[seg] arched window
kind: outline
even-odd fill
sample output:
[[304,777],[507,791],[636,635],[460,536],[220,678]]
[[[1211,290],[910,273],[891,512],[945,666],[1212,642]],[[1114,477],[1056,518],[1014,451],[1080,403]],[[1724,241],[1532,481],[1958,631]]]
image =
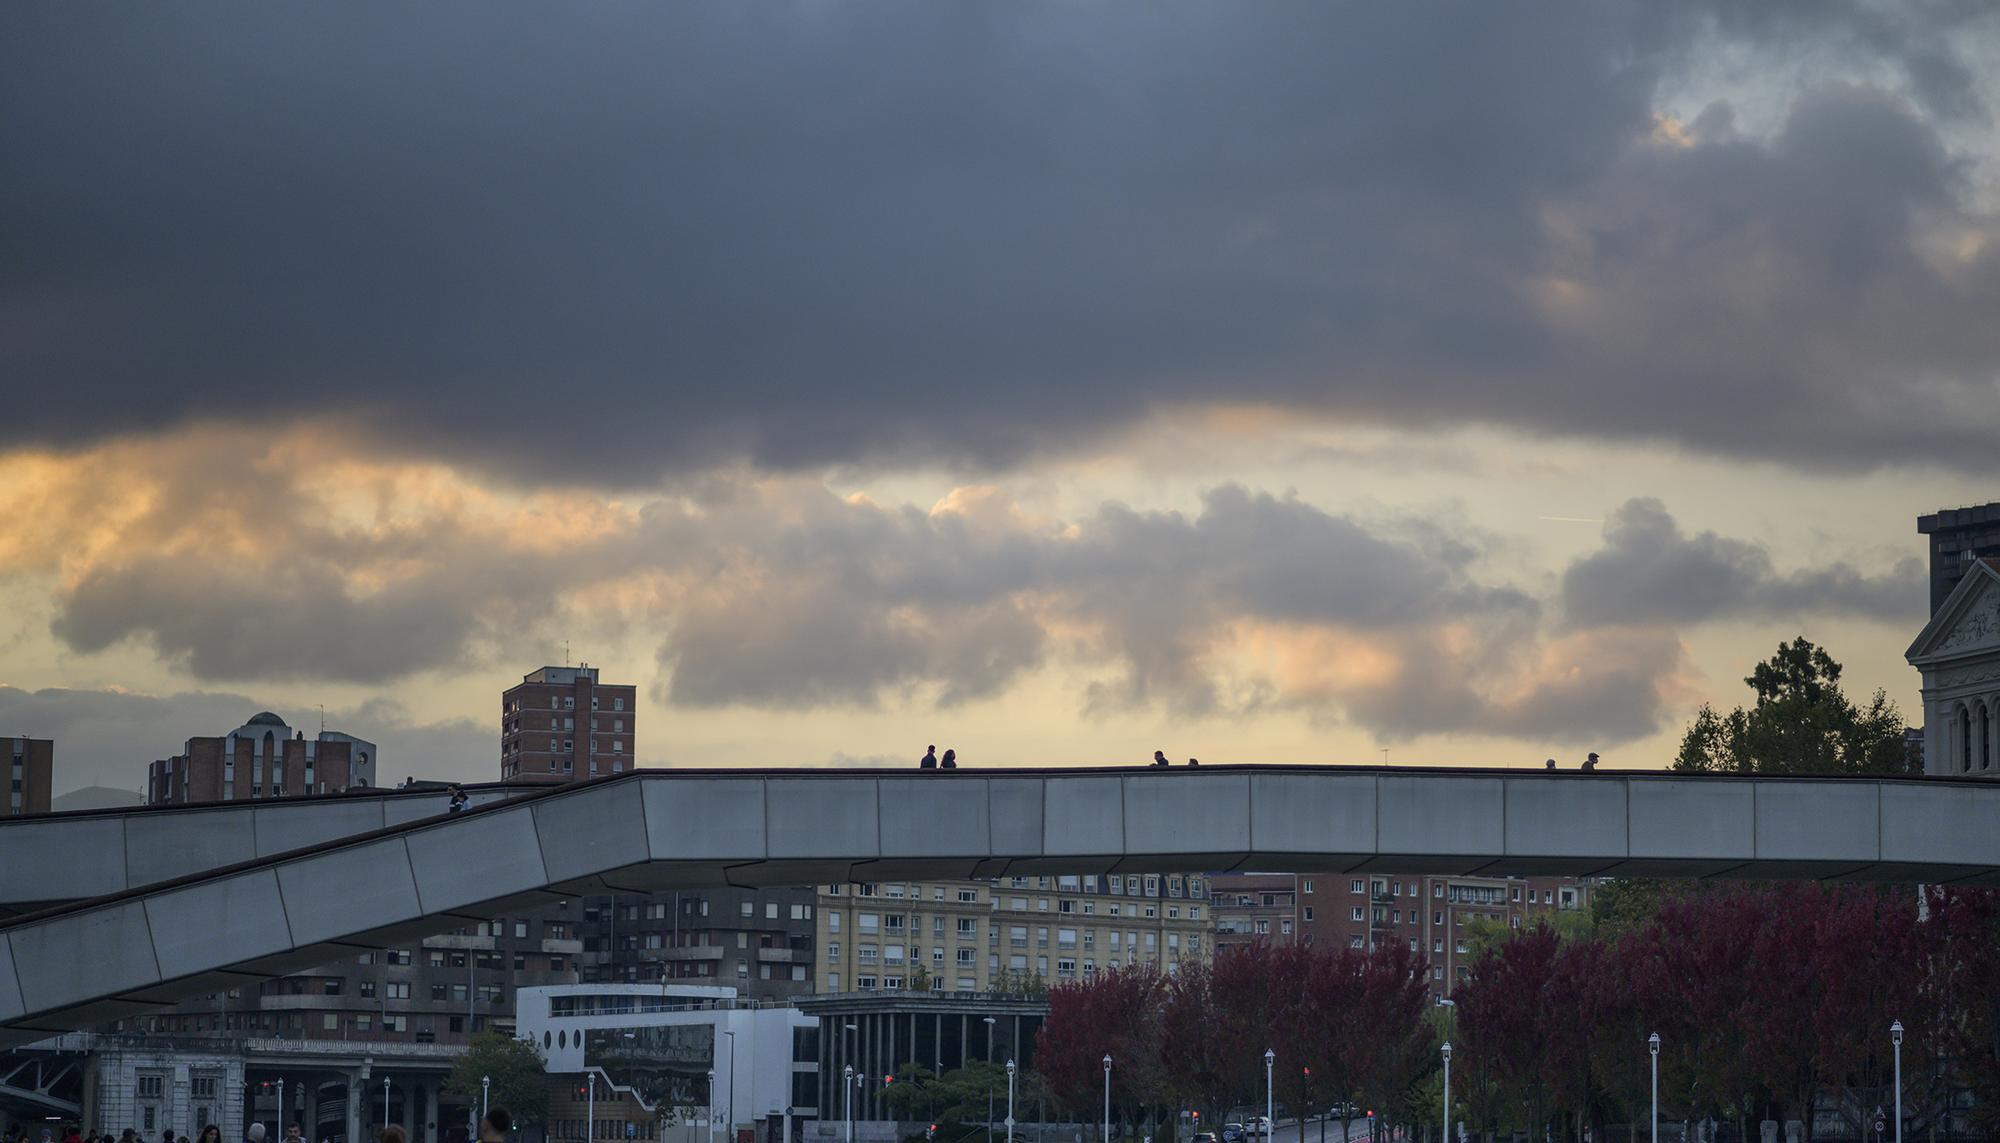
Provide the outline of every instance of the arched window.
[[1962,704],[1958,707],[1957,727],[1960,747],[1962,770],[1970,773],[1972,766],[1971,721],[1968,709]]
[[1992,710],[1983,700],[1979,706],[1980,747],[1979,754],[1981,771],[1992,768],[1993,744]]

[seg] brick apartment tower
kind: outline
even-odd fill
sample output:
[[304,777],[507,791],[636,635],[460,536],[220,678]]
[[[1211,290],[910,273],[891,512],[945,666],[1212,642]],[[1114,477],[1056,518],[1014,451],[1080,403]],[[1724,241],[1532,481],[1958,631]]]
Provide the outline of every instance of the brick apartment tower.
[[185,740],[183,753],[151,763],[148,772],[147,805],[192,804],[335,793],[374,786],[378,753],[375,744],[341,732],[321,730],[314,739],[288,726],[280,716],[268,711],[259,713],[228,735],[196,737]]
[[553,784],[594,778],[634,769],[636,686],[600,683],[598,668],[581,665],[574,667],[545,666],[525,676],[522,683],[503,692],[501,779],[508,781]]
[[6,799],[0,802],[0,817],[48,813],[51,809],[54,742],[50,740],[15,736],[4,740],[10,747]]

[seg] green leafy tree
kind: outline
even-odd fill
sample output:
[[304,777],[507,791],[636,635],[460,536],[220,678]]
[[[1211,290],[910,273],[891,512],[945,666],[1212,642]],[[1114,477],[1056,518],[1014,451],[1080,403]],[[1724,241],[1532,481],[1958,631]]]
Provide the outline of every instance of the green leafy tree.
[[547,1077],[544,1057],[533,1043],[490,1032],[475,1034],[466,1053],[455,1060],[444,1087],[445,1092],[479,1105],[483,1077],[490,1078],[490,1106],[505,1108],[520,1123],[540,1124],[546,1121],[548,1109]]
[[1904,723],[1898,708],[1878,689],[1865,707],[1856,707],[1838,685],[1843,667],[1821,648],[1802,637],[1780,646],[1771,659],[1758,664],[1744,681],[1756,694],[1754,705],[1721,714],[1705,703],[1686,731],[1672,769],[1684,772],[1784,774],[1898,774],[1917,769],[1904,740]]

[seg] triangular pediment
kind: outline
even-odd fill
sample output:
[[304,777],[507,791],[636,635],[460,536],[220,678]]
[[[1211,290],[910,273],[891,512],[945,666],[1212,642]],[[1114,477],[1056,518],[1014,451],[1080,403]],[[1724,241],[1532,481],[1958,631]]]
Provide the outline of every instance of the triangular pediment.
[[1984,559],[1974,563],[1906,652],[1906,660],[1916,666],[2000,649],[2000,570]]

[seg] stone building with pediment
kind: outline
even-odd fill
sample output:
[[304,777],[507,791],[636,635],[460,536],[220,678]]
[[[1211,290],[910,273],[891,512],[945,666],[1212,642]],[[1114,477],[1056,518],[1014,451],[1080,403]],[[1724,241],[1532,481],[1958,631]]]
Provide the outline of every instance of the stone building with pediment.
[[2000,557],[1974,559],[1906,653],[1906,660],[1921,672],[1925,727],[1925,772],[1942,776],[2000,778]]

